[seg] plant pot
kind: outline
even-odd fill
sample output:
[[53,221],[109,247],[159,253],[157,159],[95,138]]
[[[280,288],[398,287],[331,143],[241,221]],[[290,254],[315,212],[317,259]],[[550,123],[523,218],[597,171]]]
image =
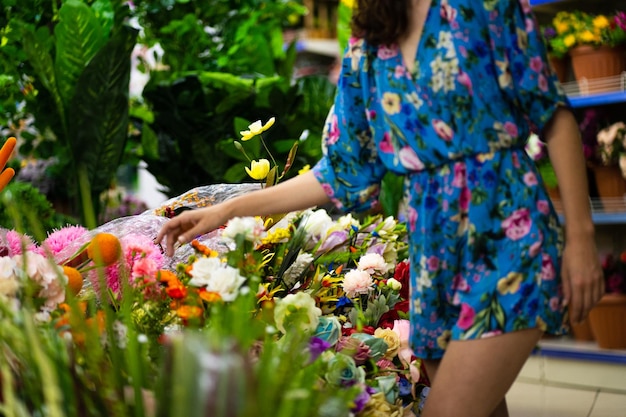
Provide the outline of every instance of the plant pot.
[[569,60],[567,56],[559,58],[554,56],[549,56],[549,62],[552,68],[557,76],[558,80],[562,83],[566,82],[568,79]]
[[604,295],[595,307],[591,311],[589,315],[592,331],[599,347],[606,349],[626,349],[626,294],[610,293]]
[[626,49],[621,47],[616,47],[612,48],[607,46],[595,47],[587,45],[574,47],[569,53],[575,77],[582,94],[588,94],[599,93],[614,90],[616,87],[609,82],[605,83],[602,79],[618,76],[626,70]]
[[588,318],[581,323],[577,324],[571,324],[571,332],[574,339],[578,341],[594,341],[595,339],[591,325]]
[[623,205],[621,201],[626,193],[626,181],[623,177],[620,167],[615,165],[608,166],[594,165],[592,171],[595,178],[596,189],[604,210],[607,211],[619,211],[623,209]]

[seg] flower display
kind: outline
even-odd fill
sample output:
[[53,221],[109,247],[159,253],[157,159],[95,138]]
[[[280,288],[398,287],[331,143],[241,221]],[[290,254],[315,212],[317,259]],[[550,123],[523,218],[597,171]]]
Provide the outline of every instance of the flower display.
[[[408,289],[409,269],[405,225],[383,215],[331,217],[324,209],[291,213],[274,224],[255,217],[235,218],[212,235],[202,236],[178,249],[190,255],[169,266],[151,236],[126,228],[89,231],[73,226],[54,231],[47,239],[24,254],[0,257],[0,306],[10,299],[23,301],[29,284],[36,288],[38,322],[54,330],[47,337],[57,337],[74,350],[72,356],[87,364],[95,354],[113,358],[129,357],[129,348],[145,352],[144,367],[165,366],[155,354],[163,349],[180,349],[176,338],[185,338],[184,349],[191,349],[188,332],[195,330],[214,337],[212,345],[237,338],[247,371],[268,382],[275,375],[307,374],[287,382],[297,385],[333,410],[332,415],[362,417],[384,412],[417,415],[423,403],[428,383],[419,360],[413,356],[408,344]],[[158,387],[169,386],[144,376],[142,393],[157,408],[167,406],[159,400]],[[186,364],[184,368],[199,372],[218,372],[214,369]],[[116,378],[132,385],[131,374],[118,373]],[[267,369],[290,365],[290,371],[267,373]],[[98,373],[85,377],[104,385]],[[12,314],[27,314],[14,305]],[[215,353],[218,364],[225,353]],[[145,375],[169,376],[149,371]],[[22,243],[26,237],[12,237]],[[8,339],[0,325],[0,335]],[[229,354],[240,355],[230,347]],[[281,384],[276,379],[269,386]]]

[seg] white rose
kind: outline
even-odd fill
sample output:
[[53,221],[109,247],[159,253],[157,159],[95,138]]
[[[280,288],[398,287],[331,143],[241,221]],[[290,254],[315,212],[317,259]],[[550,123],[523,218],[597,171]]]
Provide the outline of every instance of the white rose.
[[277,299],[274,314],[276,326],[282,333],[286,333],[286,326],[297,325],[299,330],[312,332],[317,328],[322,311],[316,306],[315,301],[310,295],[304,292],[299,292],[295,294],[290,294],[281,299]]
[[310,214],[303,220],[303,224],[306,232],[311,235],[318,237],[325,235],[327,230],[333,225],[333,219],[329,216],[325,210],[321,209],[314,211]]
[[402,285],[399,281],[394,278],[391,278],[387,280],[387,286],[391,288],[391,289],[395,291],[399,291],[402,289]]
[[17,276],[17,269],[18,267],[15,261],[10,257],[0,257],[0,296],[5,296],[10,297],[14,296],[17,292],[19,288],[19,282]]
[[259,243],[265,232],[265,229],[261,218],[251,217],[236,217],[229,221],[223,231],[222,236],[233,239],[238,235],[244,235],[246,240],[255,243]]
[[190,274],[192,277],[188,284],[197,287],[203,287],[208,285],[210,279],[213,272],[218,269],[222,266],[222,262],[218,258],[204,257],[196,260],[192,265]]
[[207,291],[218,293],[223,301],[233,301],[238,296],[241,285],[245,282],[245,278],[240,275],[237,269],[229,266],[225,266],[216,270],[211,274],[211,278],[206,286]]

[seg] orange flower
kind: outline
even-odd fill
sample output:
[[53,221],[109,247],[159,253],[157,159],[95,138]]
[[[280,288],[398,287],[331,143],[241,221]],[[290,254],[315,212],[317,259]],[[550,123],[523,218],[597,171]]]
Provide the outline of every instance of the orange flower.
[[68,277],[67,290],[70,291],[74,295],[78,294],[82,288],[83,284],[83,278],[81,273],[75,268],[68,266],[63,266],[63,270],[64,274]]
[[218,252],[202,244],[197,240],[193,240],[191,243],[192,247],[197,251],[208,257],[216,257],[218,256]]
[[106,266],[113,264],[120,258],[121,252],[121,245],[119,240],[115,235],[108,233],[99,233],[93,237],[87,248],[88,257],[96,262],[97,265]]
[[184,320],[197,318],[201,316],[203,310],[199,307],[195,306],[183,305],[176,310],[176,312],[179,317]]
[[187,295],[187,291],[185,287],[180,283],[174,284],[170,283],[170,284],[166,290],[167,295],[171,298],[178,299],[182,299],[186,297]]
[[220,294],[216,292],[212,291],[207,291],[207,290],[203,288],[204,289],[200,289],[198,293],[201,299],[207,302],[211,303],[216,302],[222,300],[222,298]]
[[169,286],[170,282],[175,282],[179,281],[177,275],[170,271],[166,270],[160,270],[157,272],[157,276],[160,282],[167,283]]

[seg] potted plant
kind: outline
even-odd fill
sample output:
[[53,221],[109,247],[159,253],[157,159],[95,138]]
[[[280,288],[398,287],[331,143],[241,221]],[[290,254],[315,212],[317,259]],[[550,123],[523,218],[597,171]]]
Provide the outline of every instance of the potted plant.
[[596,159],[597,163],[592,166],[598,193],[601,198],[609,197],[616,197],[621,198],[626,192],[626,123],[620,121],[611,124],[597,132],[596,137],[597,142]]
[[[550,63],[560,82],[567,82],[568,72],[570,63],[569,60],[568,49],[562,41],[562,38],[558,38],[557,30],[551,25],[543,27],[541,32],[547,52]],[[559,41],[555,41],[557,38]]]
[[621,11],[610,15],[596,14],[591,14],[576,10],[571,12],[563,11],[559,12],[552,21],[557,35],[549,41],[553,50],[562,51],[566,50],[571,58],[575,77],[581,89],[588,93],[611,90],[611,86],[595,85],[589,86],[586,81],[618,75],[626,70],[626,13]]
[[618,257],[611,254],[605,256],[602,263],[605,280],[606,293],[595,307],[590,312],[589,319],[594,336],[600,348],[613,349],[626,349],[626,328],[623,323],[626,323],[626,251],[623,251]]

